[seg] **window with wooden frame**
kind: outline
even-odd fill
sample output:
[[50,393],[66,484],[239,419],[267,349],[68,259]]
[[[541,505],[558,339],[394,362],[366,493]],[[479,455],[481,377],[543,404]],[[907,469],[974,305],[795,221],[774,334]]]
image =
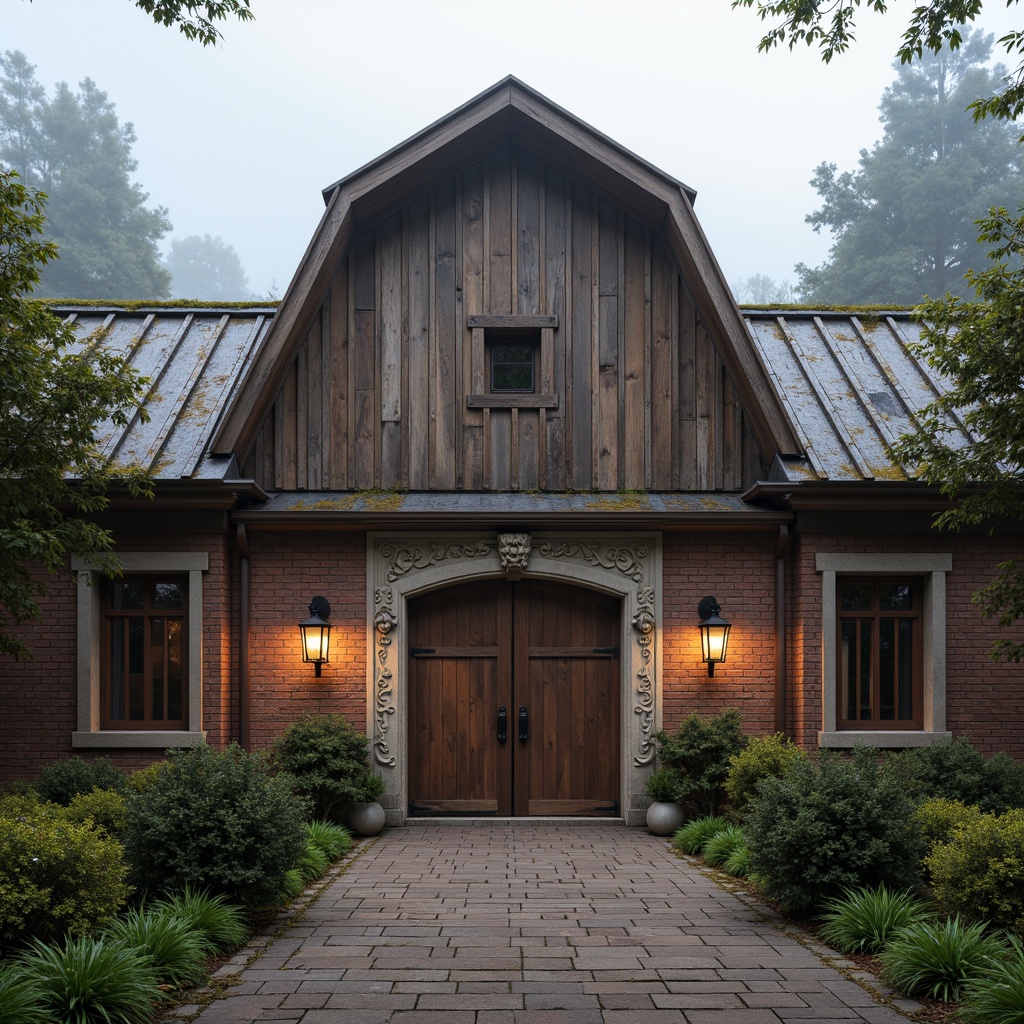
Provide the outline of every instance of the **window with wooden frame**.
[[187,728],[189,702],[188,685],[188,575],[161,574],[150,576],[128,576],[106,583],[103,596],[102,693],[101,723],[104,729],[182,730]]
[[558,407],[558,396],[553,393],[553,337],[559,321],[557,315],[470,315],[467,321],[472,333],[472,378],[469,384],[471,393],[467,395],[467,407],[489,409],[529,408],[542,409]]
[[911,729],[922,727],[922,584],[918,578],[840,577],[837,581],[836,607],[837,667],[837,728],[846,730]]

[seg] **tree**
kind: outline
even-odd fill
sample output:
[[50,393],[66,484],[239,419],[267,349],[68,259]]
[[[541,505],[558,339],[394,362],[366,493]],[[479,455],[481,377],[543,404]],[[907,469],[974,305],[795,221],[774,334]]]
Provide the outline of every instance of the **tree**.
[[1024,161],[1011,126],[995,120],[975,124],[966,109],[971,97],[996,85],[1006,70],[985,66],[991,55],[992,36],[966,30],[959,50],[925,54],[918,63],[899,66],[897,80],[885,90],[880,106],[884,136],[871,150],[861,150],[858,171],[838,173],[835,163],[821,163],[811,180],[824,205],[805,219],[818,231],[825,227],[835,235],[828,262],[816,268],[796,267],[803,301],[816,304],[914,304],[926,294],[960,293],[967,266],[984,262],[984,248],[977,243],[976,221],[990,208],[1013,204],[1024,191]]
[[222,301],[236,301],[249,299],[248,282],[243,267],[233,246],[224,243],[219,236],[214,238],[207,234],[202,237],[195,235],[172,241],[165,267],[171,276],[171,293],[174,298]]
[[786,304],[794,301],[794,289],[788,281],[784,280],[777,282],[771,277],[761,274],[756,274],[738,281],[733,286],[733,291],[738,302],[759,305]]
[[[941,491],[957,503],[937,517],[936,526],[950,529],[1009,520],[1024,521],[1024,317],[1024,216],[1013,217],[1000,208],[980,222],[982,241],[990,245],[991,265],[980,273],[968,272],[967,281],[976,294],[974,301],[950,295],[928,301],[914,312],[924,326],[917,350],[939,374],[950,380],[950,387],[918,414],[918,427],[893,445],[893,455],[907,466],[916,467],[920,479],[941,486]],[[997,576],[973,596],[985,616],[996,616],[1001,627],[1009,627],[1024,616],[1024,563],[1018,558],[997,565]],[[1024,642],[1002,637],[993,648],[993,657],[1019,662],[1024,658]],[[977,439],[967,447],[957,443],[957,420]]]
[[108,486],[121,479],[136,496],[149,493],[149,482],[141,471],[116,472],[104,461],[94,442],[96,427],[106,419],[122,426],[137,405],[142,392],[139,379],[121,357],[96,346],[84,350],[71,329],[42,303],[29,298],[42,267],[56,259],[56,245],[43,239],[43,196],[22,183],[16,173],[0,169],[0,409],[4,410],[0,422],[0,652],[22,657],[30,653],[14,627],[39,615],[39,601],[47,586],[30,568],[36,565],[53,574],[65,569],[70,554],[94,557],[109,571],[115,570],[110,533],[84,517],[106,508]]
[[226,20],[232,14],[240,21],[252,20],[254,16],[250,9],[250,0],[135,0],[136,6],[152,16],[155,23],[170,27],[177,26],[187,39],[200,41],[204,46],[214,44],[222,37],[215,23]]
[[146,209],[147,194],[129,178],[138,165],[131,152],[136,137],[131,123],[120,126],[113,105],[88,77],[80,83],[77,95],[64,83],[58,84],[51,100],[34,80],[34,68],[19,51],[0,56],[0,88],[6,100],[0,108],[0,162],[16,170],[24,182],[48,196],[48,230],[60,249],[61,258],[42,273],[39,294],[61,297],[122,299],[162,298],[168,294],[169,277],[160,265],[157,244],[170,227],[164,208]]
[[[862,6],[879,14],[887,13],[890,0],[732,0],[731,7],[755,7],[761,21],[778,20],[759,42],[759,51],[766,51],[787,41],[790,49],[802,41],[810,46],[817,44],[826,64],[838,53],[844,52],[855,39],[856,10]],[[962,28],[976,20],[983,9],[983,0],[927,0],[914,7],[897,54],[900,62],[906,64],[922,57],[925,51],[936,53],[944,49],[957,50],[963,42]],[[1024,112],[1024,59],[999,90],[975,100],[970,106],[977,121],[987,117],[1013,121]],[[998,42],[1008,54],[1024,55],[1024,31],[1014,30],[1000,37]],[[1016,5],[1019,0],[1006,0],[1006,6]]]

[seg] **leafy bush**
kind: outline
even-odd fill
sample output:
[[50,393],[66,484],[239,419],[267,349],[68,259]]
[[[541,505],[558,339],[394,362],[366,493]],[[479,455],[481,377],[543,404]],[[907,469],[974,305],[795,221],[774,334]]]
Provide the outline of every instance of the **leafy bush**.
[[117,838],[122,834],[125,826],[126,816],[124,799],[119,793],[112,790],[95,789],[88,793],[81,793],[75,796],[64,811],[64,815],[67,819],[80,824],[90,823],[110,836]]
[[80,937],[67,939],[63,946],[49,946],[35,939],[30,949],[20,958],[19,966],[35,992],[37,1003],[50,1020],[66,1024],[137,1024],[152,1019],[154,1002],[162,998],[150,959],[145,953],[112,940]]
[[1024,1024],[1024,945],[1019,939],[1009,936],[1010,950],[1007,956],[990,962],[979,977],[967,979],[965,1000],[961,1008],[961,1018],[968,1024]]
[[709,865],[720,866],[739,849],[747,845],[742,831],[738,826],[730,824],[710,837],[704,845],[702,851],[702,856]]
[[772,735],[752,738],[744,749],[730,758],[726,786],[726,794],[734,811],[742,811],[756,794],[758,783],[764,778],[785,776],[796,760],[805,760],[807,756],[799,747],[781,733]]
[[307,822],[307,837],[324,855],[331,862],[349,851],[352,845],[352,834],[345,828],[330,822],[320,821]]
[[375,800],[380,795],[369,797],[353,794],[358,786],[364,783],[367,773],[376,778],[370,770],[367,736],[350,726],[341,714],[316,715],[306,714],[299,717],[272,745],[272,757],[275,765],[290,776],[295,790],[311,801],[315,816],[322,819],[333,819],[344,803],[351,801]]
[[158,761],[144,768],[133,771],[125,779],[125,793],[143,793],[157,781],[162,771],[166,769],[167,761]]
[[151,959],[153,969],[159,983],[181,986],[198,984],[205,976],[205,960],[213,950],[200,931],[196,930],[186,918],[176,916],[173,911],[165,907],[149,909],[141,908],[131,909],[108,925],[104,933],[107,938],[128,947],[134,947],[143,952]]
[[845,953],[878,952],[883,948],[891,935],[901,927],[933,917],[927,904],[916,894],[905,891],[892,891],[883,884],[874,889],[863,887],[856,890],[845,889],[842,896],[827,900],[824,905],[825,911],[822,915],[821,934],[825,941]]
[[674,771],[666,767],[662,767],[652,773],[647,779],[645,785],[645,793],[652,800],[656,802],[678,802],[680,787],[678,776]]
[[1003,752],[988,758],[963,737],[951,741],[902,751],[890,757],[905,779],[905,784],[912,795],[919,799],[943,798],[977,806],[984,812],[1001,813],[1012,808],[1024,808],[1024,763],[1015,761]]
[[120,792],[125,788],[125,774],[106,757],[88,761],[76,755],[68,759],[56,762],[43,768],[36,788],[42,800],[67,806],[76,795],[90,792],[94,789],[110,789]]
[[779,902],[789,913],[806,914],[846,889],[884,884],[897,889],[913,889],[919,885],[919,867],[923,846],[918,830],[912,826],[913,807],[897,775],[878,766],[874,750],[858,747],[850,759],[826,750],[815,760],[795,761],[790,772],[783,778],[764,778],[745,818],[744,829],[750,851],[750,867],[765,895]]
[[195,930],[215,949],[232,949],[241,945],[250,935],[241,908],[229,902],[225,896],[212,896],[207,892],[197,892],[187,885],[182,891],[152,902],[153,910],[169,912],[184,921]]
[[950,919],[935,922],[923,921],[906,926],[898,931],[880,955],[883,965],[883,977],[900,991],[909,996],[924,996],[945,1001],[958,1000],[967,980],[980,976],[991,962],[1006,955],[1006,947],[1000,939],[986,933],[982,923],[964,924],[958,916]]
[[960,801],[943,798],[935,798],[926,801],[918,806],[914,814],[914,821],[919,828],[927,850],[929,851],[938,844],[947,842],[958,828],[975,822],[982,813],[976,806],[966,805]]
[[382,777],[376,774],[371,768],[366,767],[350,781],[347,792],[348,803],[370,803],[379,801],[385,790],[385,783]]
[[7,792],[0,799],[0,818],[10,818],[14,819],[31,816],[37,813],[43,804],[35,790],[29,790],[15,793]]
[[724,805],[730,758],[739,753],[747,742],[741,730],[742,717],[736,710],[728,710],[715,717],[706,717],[693,714],[681,723],[674,735],[661,731],[657,737],[661,764],[675,773],[679,779],[679,793],[678,800],[690,814],[717,814]]
[[1024,811],[1016,810],[1001,815],[983,814],[956,829],[947,842],[936,845],[925,859],[936,898],[946,913],[958,913],[971,920],[986,920],[997,926],[1024,934]]
[[286,779],[269,775],[264,757],[248,754],[236,745],[217,753],[204,745],[175,752],[147,790],[128,797],[125,843],[137,885],[152,892],[181,890],[187,885],[216,892],[244,905],[264,905],[278,898],[286,872],[296,864],[305,846],[304,805],[292,792]]
[[19,965],[0,963],[0,1024],[52,1024],[52,1019],[39,1004],[31,982]]
[[675,832],[672,841],[673,845],[684,852],[693,855],[697,855],[701,853],[705,845],[710,838],[727,827],[729,823],[723,816],[707,815],[692,820]]
[[21,945],[31,937],[47,940],[63,937],[65,933],[81,936],[115,915],[130,892],[121,844],[89,826],[68,821],[58,809],[41,805],[32,816],[20,818],[0,818],[0,944]]

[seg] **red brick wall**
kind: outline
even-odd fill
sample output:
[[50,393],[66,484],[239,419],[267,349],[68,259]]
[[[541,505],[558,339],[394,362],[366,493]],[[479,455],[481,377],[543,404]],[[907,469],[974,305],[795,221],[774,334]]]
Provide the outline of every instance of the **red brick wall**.
[[[366,730],[366,540],[364,534],[303,532],[299,533],[267,532],[250,532],[251,632],[250,636],[251,744],[254,749],[266,746],[302,713],[342,713],[357,729]],[[322,676],[316,679],[313,665],[302,663],[298,621],[307,617],[310,600],[317,595],[325,597],[331,605],[331,639],[330,662],[322,666]]]
[[[669,732],[691,713],[712,715],[733,707],[743,715],[745,730],[755,735],[774,732],[774,639],[775,533],[665,533],[663,549],[663,726]],[[707,667],[701,660],[697,605],[706,594],[716,596],[722,608],[721,615],[732,624],[727,661],[716,666],[714,677],[708,678]]]

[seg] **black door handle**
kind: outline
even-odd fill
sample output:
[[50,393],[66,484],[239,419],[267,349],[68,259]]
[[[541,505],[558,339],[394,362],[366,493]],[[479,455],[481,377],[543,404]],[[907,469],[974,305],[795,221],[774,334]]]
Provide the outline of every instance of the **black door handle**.
[[519,721],[519,741],[525,743],[528,739],[528,715],[526,706],[521,706],[518,713]]
[[498,709],[497,716],[497,739],[500,744],[506,743],[507,739],[507,717],[508,719],[507,709],[504,705]]

